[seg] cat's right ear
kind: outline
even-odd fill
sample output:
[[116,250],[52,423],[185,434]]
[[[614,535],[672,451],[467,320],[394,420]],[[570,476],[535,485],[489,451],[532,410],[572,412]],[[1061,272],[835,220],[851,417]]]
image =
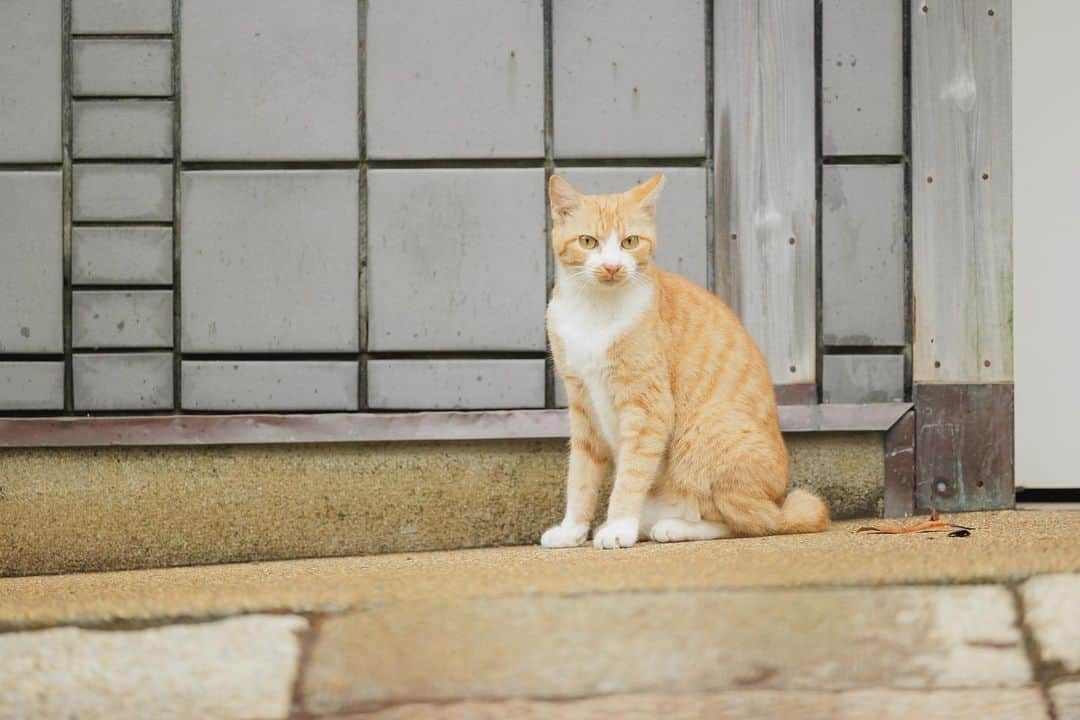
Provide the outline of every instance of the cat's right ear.
[[556,221],[564,220],[575,212],[581,205],[582,195],[576,190],[564,179],[557,175],[552,175],[549,182],[549,195],[552,217]]

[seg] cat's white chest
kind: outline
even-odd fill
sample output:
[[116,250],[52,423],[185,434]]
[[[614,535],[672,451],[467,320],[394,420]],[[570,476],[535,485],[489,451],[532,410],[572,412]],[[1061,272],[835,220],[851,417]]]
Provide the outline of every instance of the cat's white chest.
[[613,452],[618,447],[619,424],[609,381],[611,359],[609,354],[612,344],[638,322],[651,302],[652,290],[647,284],[614,291],[584,292],[562,294],[552,299],[547,312],[552,329],[562,341],[567,369],[582,379],[588,393],[591,405],[591,419]]

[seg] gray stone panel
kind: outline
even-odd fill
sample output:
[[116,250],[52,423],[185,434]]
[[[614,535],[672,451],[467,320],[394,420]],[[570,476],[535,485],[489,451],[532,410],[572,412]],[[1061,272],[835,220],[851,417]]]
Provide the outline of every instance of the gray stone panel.
[[171,158],[173,153],[173,103],[169,101],[122,100],[118,101],[78,101],[73,104],[73,154],[75,158]]
[[706,130],[705,17],[704,0],[669,0],[661,5],[651,0],[555,0],[553,10],[554,149],[557,157],[599,157],[704,156]]
[[64,362],[0,362],[0,411],[21,410],[62,410],[64,406]]
[[359,350],[359,180],[357,172],[349,170],[306,170],[302,171],[232,171],[186,172],[183,177],[182,308],[183,348],[185,352],[329,352]]
[[544,174],[542,169],[376,170],[369,172],[368,237],[369,345],[375,351],[470,350],[542,350],[546,347],[543,319],[546,300],[545,259],[547,244],[544,232]]
[[75,221],[168,221],[172,219],[173,205],[173,169],[171,164],[76,164],[73,169],[73,216]]
[[5,0],[0,7],[0,97],[0,163],[61,162],[61,0]]
[[588,194],[622,192],[660,172],[665,173],[666,181],[657,206],[658,243],[656,259],[660,269],[678,273],[702,286],[707,286],[706,171],[702,168],[586,168],[556,169],[559,173],[580,191]]
[[354,159],[358,157],[358,12],[356,0],[229,0],[185,0],[182,5],[182,150],[185,160],[305,160]]
[[72,41],[73,57],[72,91],[75,96],[168,96],[172,94],[172,41],[165,39],[76,39]]
[[182,405],[184,409],[211,411],[350,411],[358,409],[358,362],[308,361],[183,361],[182,366]]
[[138,410],[155,410],[168,409],[173,406],[173,356],[168,353],[75,355],[73,361],[74,409],[96,411]]
[[905,341],[904,324],[904,172],[902,166],[832,165],[824,167],[822,196],[822,312],[824,340],[829,345],[903,345]]
[[374,158],[449,158],[538,157],[543,156],[543,36],[542,3],[525,0],[373,0],[368,3],[366,112],[368,152]]
[[0,172],[0,263],[0,353],[59,353],[63,351],[63,261],[62,238],[62,181],[60,172]]
[[902,354],[890,355],[825,355],[823,359],[823,400],[827,403],[866,403],[904,401],[904,358]]
[[369,406],[374,409],[433,410],[520,408],[544,408],[545,384],[545,363],[543,359],[394,360],[373,360],[368,363],[367,385]]
[[72,301],[72,345],[77,348],[148,348],[173,347],[173,292],[168,290],[96,291],[74,291]]
[[73,227],[72,234],[72,281],[77,285],[110,284],[171,284],[173,275],[172,229],[167,227],[94,227]]
[[554,400],[555,406],[560,408],[568,406],[568,399],[565,385],[557,371],[554,374]]
[[172,32],[172,0],[72,0],[72,32],[81,34],[120,33],[129,34],[152,33],[164,34]]
[[861,2],[857,0],[825,0],[822,9],[822,147],[824,154],[872,155],[903,154],[903,49],[902,4],[897,2]]

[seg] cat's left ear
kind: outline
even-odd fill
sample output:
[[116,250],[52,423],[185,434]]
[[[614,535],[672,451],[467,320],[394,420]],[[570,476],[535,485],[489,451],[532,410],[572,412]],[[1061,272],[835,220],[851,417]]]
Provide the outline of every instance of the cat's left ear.
[[552,217],[557,221],[565,220],[581,206],[582,198],[581,194],[559,175],[552,175],[549,182],[549,195]]
[[651,216],[655,216],[656,205],[660,192],[665,182],[665,177],[663,173],[659,173],[651,178],[629,190],[625,194],[630,200]]

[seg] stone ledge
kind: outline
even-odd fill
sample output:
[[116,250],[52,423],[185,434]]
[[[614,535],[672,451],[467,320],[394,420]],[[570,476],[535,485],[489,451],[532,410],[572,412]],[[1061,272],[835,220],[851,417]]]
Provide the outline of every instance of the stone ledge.
[[[562,515],[567,455],[566,439],[541,440],[151,448],[44,448],[0,450],[0,572],[0,576],[451,549],[497,545],[533,544]],[[881,433],[788,435],[794,484],[814,488],[826,498],[837,518],[878,514],[885,479]]]

